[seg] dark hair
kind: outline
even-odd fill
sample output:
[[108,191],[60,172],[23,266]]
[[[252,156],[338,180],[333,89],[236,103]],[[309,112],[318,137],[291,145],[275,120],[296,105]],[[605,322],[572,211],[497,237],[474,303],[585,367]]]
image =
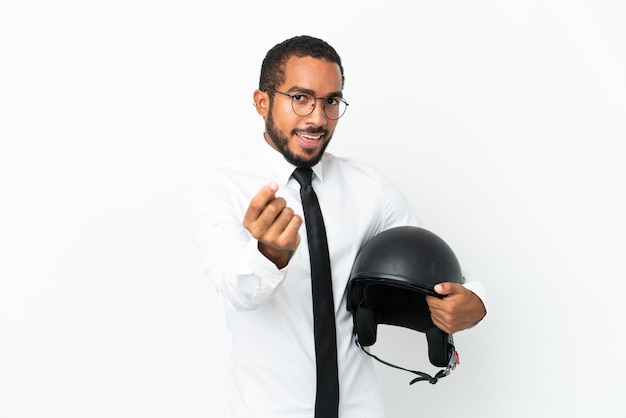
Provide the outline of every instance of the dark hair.
[[305,35],[290,38],[276,45],[269,50],[262,63],[258,89],[275,88],[284,82],[285,78],[285,64],[288,59],[292,57],[310,57],[318,59],[323,59],[337,64],[340,68],[342,79],[342,87],[344,82],[344,73],[340,57],[334,48],[326,42],[317,38]]

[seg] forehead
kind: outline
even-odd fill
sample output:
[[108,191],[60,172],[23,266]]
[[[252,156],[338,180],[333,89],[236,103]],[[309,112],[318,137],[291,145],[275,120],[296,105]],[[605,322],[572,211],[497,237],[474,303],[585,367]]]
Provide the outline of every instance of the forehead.
[[323,96],[328,94],[341,92],[342,88],[342,80],[340,67],[335,63],[323,59],[319,59],[311,57],[290,57],[285,64],[285,81],[280,87],[287,90],[297,87],[313,91],[317,95]]

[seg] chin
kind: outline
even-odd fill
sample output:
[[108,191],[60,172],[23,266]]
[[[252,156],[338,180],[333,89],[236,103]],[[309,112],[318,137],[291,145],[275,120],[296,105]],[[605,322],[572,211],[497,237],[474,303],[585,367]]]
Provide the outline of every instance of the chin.
[[322,154],[318,154],[314,156],[303,157],[301,156],[295,155],[291,153],[286,153],[288,154],[283,153],[284,158],[290,163],[298,167],[306,168],[308,167],[312,167],[320,161]]

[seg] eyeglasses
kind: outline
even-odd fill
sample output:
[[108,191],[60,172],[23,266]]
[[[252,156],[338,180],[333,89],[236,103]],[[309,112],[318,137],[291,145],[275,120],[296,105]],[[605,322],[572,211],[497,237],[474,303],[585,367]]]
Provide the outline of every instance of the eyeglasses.
[[269,90],[281,94],[290,98],[292,103],[292,108],[295,114],[302,117],[308,116],[314,111],[317,100],[323,100],[323,112],[327,119],[336,120],[343,116],[349,104],[342,98],[338,96],[324,97],[317,98],[311,94],[303,92],[297,92],[290,94],[276,90],[272,88],[265,88],[264,92]]

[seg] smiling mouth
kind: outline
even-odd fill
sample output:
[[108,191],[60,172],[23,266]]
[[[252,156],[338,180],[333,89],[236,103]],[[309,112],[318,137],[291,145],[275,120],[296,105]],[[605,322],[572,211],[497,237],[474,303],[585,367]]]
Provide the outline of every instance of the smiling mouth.
[[322,139],[325,135],[325,133],[318,133],[296,132],[295,134],[299,140],[299,143],[305,148],[317,148],[322,143]]

